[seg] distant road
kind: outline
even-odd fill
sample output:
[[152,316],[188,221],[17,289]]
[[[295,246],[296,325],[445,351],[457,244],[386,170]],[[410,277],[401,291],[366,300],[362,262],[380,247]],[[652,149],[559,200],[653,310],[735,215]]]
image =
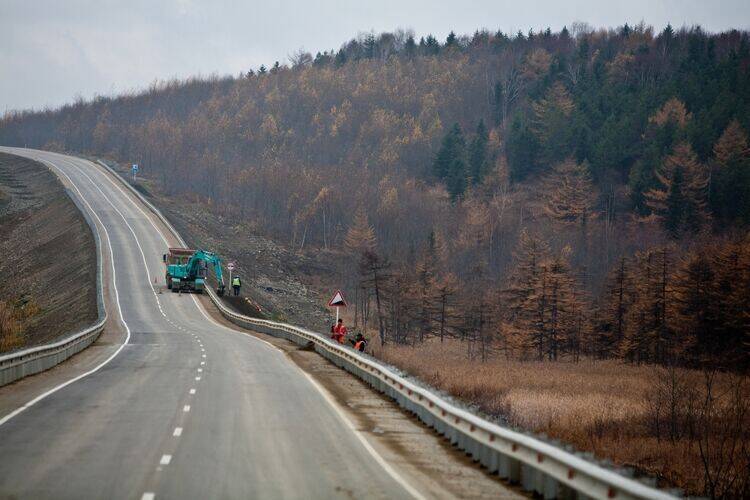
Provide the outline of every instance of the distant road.
[[382,466],[377,453],[363,443],[362,437],[341,423],[339,412],[298,367],[270,344],[211,321],[193,296],[154,292],[154,281],[161,285],[164,279],[161,256],[174,241],[159,231],[142,207],[102,169],[88,161],[58,154],[11,148],[0,150],[43,161],[61,171],[103,227],[99,228],[103,251],[114,258],[114,275],[108,274],[116,294],[109,299],[109,314],[122,325],[127,342],[122,346],[112,345],[112,358],[92,373],[53,392],[0,425],[0,497],[25,498],[163,498],[412,498],[420,494],[389,467]]

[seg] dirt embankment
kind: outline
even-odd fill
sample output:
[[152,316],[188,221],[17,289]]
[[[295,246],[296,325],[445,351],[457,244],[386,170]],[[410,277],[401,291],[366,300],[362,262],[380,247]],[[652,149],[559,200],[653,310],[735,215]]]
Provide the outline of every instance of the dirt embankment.
[[88,224],[55,175],[42,164],[16,156],[0,153],[0,262],[0,321],[0,352],[42,344],[64,336],[93,323],[98,317],[96,283],[97,262],[95,240]]

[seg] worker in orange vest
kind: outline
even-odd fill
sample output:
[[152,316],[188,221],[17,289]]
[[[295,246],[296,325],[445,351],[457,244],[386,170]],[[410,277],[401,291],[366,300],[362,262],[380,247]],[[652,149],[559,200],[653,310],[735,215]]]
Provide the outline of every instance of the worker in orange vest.
[[343,323],[343,319],[340,318],[337,323],[333,330],[332,338],[342,345],[345,341],[345,337],[347,333],[347,329]]
[[354,347],[357,351],[364,352],[367,344],[367,341],[364,336],[361,333],[357,334],[357,335],[355,339],[351,339],[350,342]]

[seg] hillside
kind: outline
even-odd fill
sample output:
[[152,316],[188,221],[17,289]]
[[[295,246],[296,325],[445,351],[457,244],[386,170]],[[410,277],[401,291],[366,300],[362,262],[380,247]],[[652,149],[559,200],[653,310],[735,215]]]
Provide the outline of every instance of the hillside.
[[[450,36],[443,42],[402,32],[364,35],[333,52],[294,55],[289,65],[264,66],[236,77],[159,83],[140,93],[78,102],[56,110],[9,113],[0,121],[0,143],[88,153],[139,165],[153,196],[196,242],[213,246],[240,262],[253,299],[266,313],[317,326],[319,294],[341,287],[353,302],[346,320],[371,337],[370,351],[493,414],[657,475],[695,494],[741,496],[748,483],[731,481],[747,468],[747,370],[750,366],[750,154],[750,49],[747,32],[706,33],[699,28],[654,30],[643,25],[600,31],[579,24],[568,30],[509,34],[478,31],[472,36]],[[711,439],[735,445],[731,455],[700,454]],[[511,377],[515,385],[494,382]]]
[[[520,357],[550,358],[592,354],[658,362],[703,357],[716,332],[701,338],[699,318],[677,304],[698,299],[678,291],[690,288],[691,265],[708,269],[713,292],[733,311],[747,309],[736,291],[747,287],[747,254],[743,239],[750,216],[750,170],[747,149],[750,91],[748,36],[739,30],[711,35],[698,28],[654,31],[642,25],[605,31],[578,25],[572,31],[508,34],[479,32],[470,37],[449,36],[443,44],[429,36],[417,41],[407,32],[365,35],[328,54],[296,54],[290,66],[262,67],[241,77],[163,83],[139,94],[76,103],[53,111],[8,113],[0,123],[0,143],[93,152],[134,163],[167,194],[202,203],[216,213],[301,252],[318,248],[342,252],[342,284],[360,296],[374,294],[374,280],[385,299],[375,312],[381,338],[410,343],[439,333],[480,341],[481,351],[513,349]],[[747,322],[725,317],[719,331],[729,331],[715,361],[747,364]],[[653,305],[660,286],[674,293],[658,302],[652,320],[637,319],[639,309]],[[738,252],[730,283],[716,273]],[[534,324],[543,326],[536,339],[516,332],[529,332]],[[671,270],[660,282],[655,278],[658,266]],[[545,305],[535,319],[535,300],[541,296]],[[541,286],[554,283],[554,302]],[[610,299],[622,287],[618,305]],[[560,325],[549,322],[560,310]],[[371,312],[364,301],[359,316]],[[373,280],[379,271],[390,279]],[[477,323],[478,309],[488,313]]]

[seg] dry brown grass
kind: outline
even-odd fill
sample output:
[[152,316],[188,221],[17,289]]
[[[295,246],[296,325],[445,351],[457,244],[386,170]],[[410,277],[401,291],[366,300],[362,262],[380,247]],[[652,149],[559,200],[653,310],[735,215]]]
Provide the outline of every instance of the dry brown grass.
[[5,352],[23,345],[23,338],[21,326],[21,322],[14,306],[0,300],[0,352]]
[[[375,354],[428,383],[480,408],[487,413],[504,417],[512,425],[542,433],[622,465],[628,465],[660,478],[664,484],[677,486],[692,494],[704,494],[703,467],[697,442],[683,434],[671,440],[663,434],[657,440],[653,428],[653,394],[669,374],[668,370],[653,366],[635,366],[616,361],[584,361],[577,363],[525,362],[495,358],[485,362],[467,360],[465,346],[455,341],[429,342],[419,347],[387,346],[383,349],[375,347]],[[699,371],[679,370],[680,383],[685,387],[698,389],[697,402],[704,394],[700,390],[704,377]],[[728,389],[733,380],[727,374],[716,377],[717,392]]]

